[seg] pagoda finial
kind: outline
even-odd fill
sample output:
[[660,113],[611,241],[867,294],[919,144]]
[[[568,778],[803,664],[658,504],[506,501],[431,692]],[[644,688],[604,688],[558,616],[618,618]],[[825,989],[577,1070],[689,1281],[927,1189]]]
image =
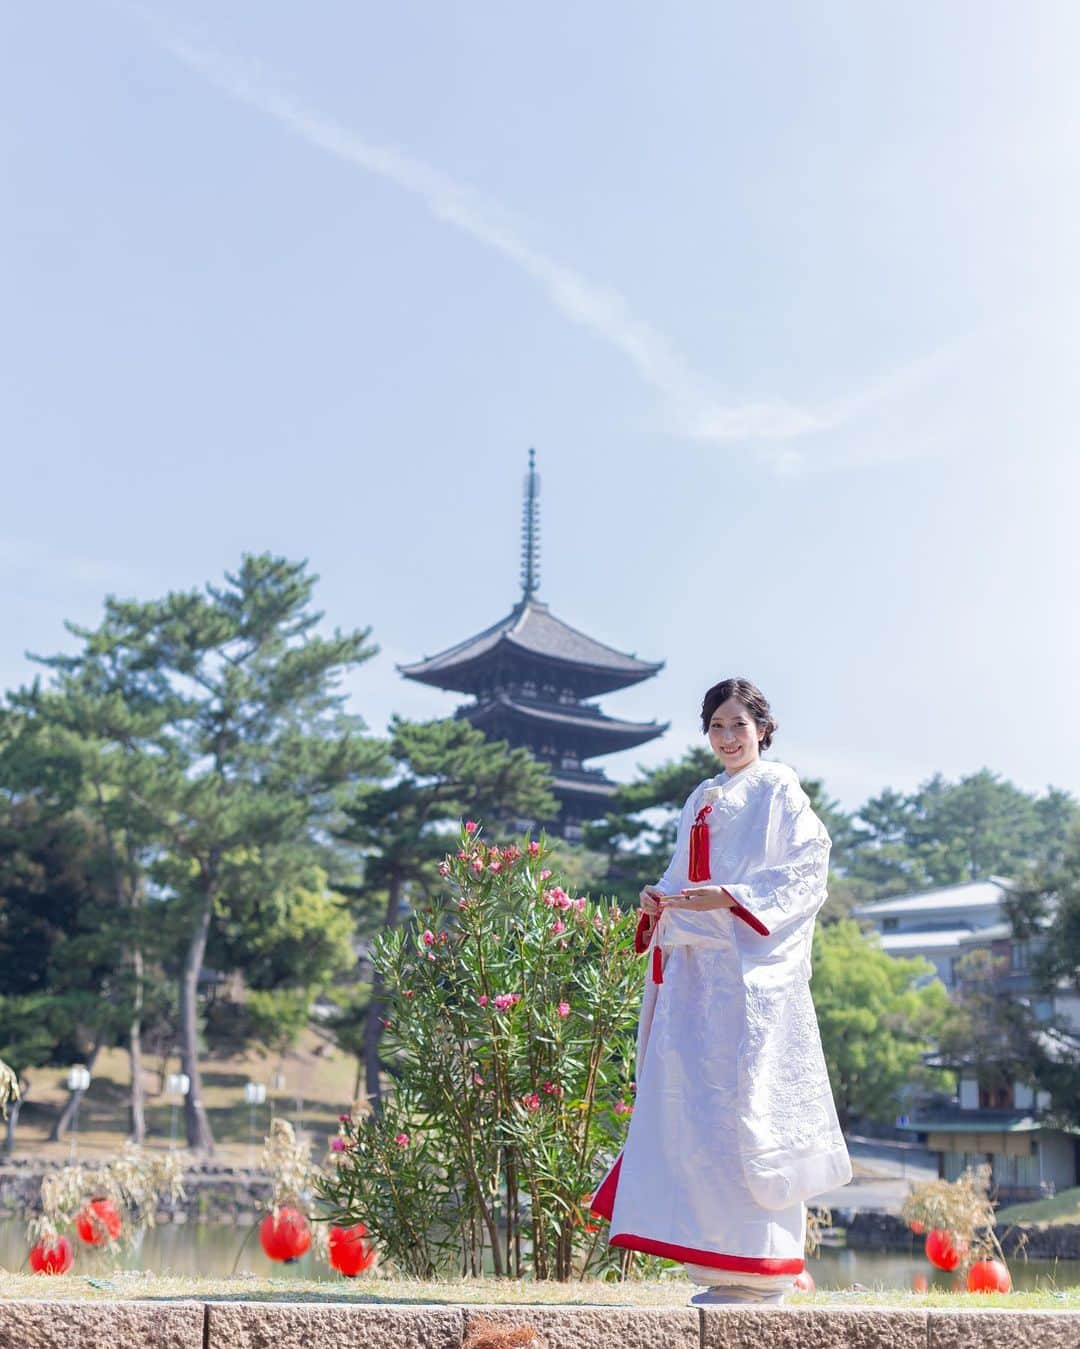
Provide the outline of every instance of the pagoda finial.
[[539,590],[539,509],[540,479],[535,467],[535,449],[529,448],[529,466],[524,485],[523,527],[521,577],[523,592],[523,602],[528,602]]

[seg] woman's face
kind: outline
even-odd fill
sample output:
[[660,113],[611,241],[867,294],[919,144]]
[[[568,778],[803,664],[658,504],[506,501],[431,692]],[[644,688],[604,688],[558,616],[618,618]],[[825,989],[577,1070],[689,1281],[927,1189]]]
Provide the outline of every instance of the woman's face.
[[730,698],[716,708],[712,715],[707,732],[711,747],[728,772],[735,772],[747,766],[760,756],[759,730],[753,716],[745,706],[734,698]]

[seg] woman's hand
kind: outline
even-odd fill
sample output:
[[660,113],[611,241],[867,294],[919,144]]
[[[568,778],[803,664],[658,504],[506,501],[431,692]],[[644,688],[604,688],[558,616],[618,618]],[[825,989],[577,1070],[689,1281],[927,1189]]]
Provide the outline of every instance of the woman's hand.
[[689,886],[678,894],[665,899],[665,906],[674,910],[707,911],[730,908],[737,902],[720,885]]
[[639,908],[651,918],[656,918],[660,911],[659,901],[662,897],[662,891],[654,887],[646,887],[639,894]]

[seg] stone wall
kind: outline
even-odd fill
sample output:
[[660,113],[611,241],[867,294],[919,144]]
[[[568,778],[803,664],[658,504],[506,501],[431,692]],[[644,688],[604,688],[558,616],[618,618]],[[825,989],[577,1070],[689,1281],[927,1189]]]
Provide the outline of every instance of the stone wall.
[[79,1345],[108,1345],[113,1349],[303,1349],[315,1344],[332,1344],[344,1349],[490,1349],[500,1342],[497,1331],[521,1330],[512,1342],[542,1349],[708,1349],[790,1349],[810,1345],[841,1349],[1073,1349],[1080,1341],[1080,1312],[974,1309],[953,1310],[859,1307],[671,1308],[408,1305],[379,1304],[199,1302],[55,1302],[0,1301],[0,1349],[65,1349]]
[[[1034,1259],[1080,1259],[1080,1224],[1039,1225],[1026,1223],[1013,1225],[998,1224],[994,1231],[1006,1255],[1011,1255],[1024,1248],[1028,1257]],[[864,1212],[851,1214],[846,1227],[846,1245],[851,1250],[886,1250],[909,1251],[921,1245],[922,1239],[915,1236],[901,1219],[894,1215],[875,1212]]]
[[[191,1167],[184,1175],[185,1198],[174,1206],[163,1203],[158,1212],[159,1221],[250,1224],[265,1207],[271,1193],[271,1185],[264,1173],[217,1163],[208,1162]],[[13,1161],[0,1165],[0,1216],[19,1216],[38,1208],[41,1180],[46,1171],[59,1169],[63,1162]]]

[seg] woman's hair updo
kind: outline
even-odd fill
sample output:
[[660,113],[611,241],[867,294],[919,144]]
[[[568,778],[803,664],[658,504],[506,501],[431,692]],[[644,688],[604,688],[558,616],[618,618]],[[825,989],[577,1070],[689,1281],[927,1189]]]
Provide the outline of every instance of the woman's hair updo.
[[754,718],[759,732],[760,747],[763,751],[770,747],[774,733],[778,730],[778,724],[773,717],[768,701],[759,689],[750,681],[744,678],[730,678],[713,685],[704,696],[701,712],[703,732],[707,732],[713,715],[717,708],[729,699],[733,698],[743,704]]

